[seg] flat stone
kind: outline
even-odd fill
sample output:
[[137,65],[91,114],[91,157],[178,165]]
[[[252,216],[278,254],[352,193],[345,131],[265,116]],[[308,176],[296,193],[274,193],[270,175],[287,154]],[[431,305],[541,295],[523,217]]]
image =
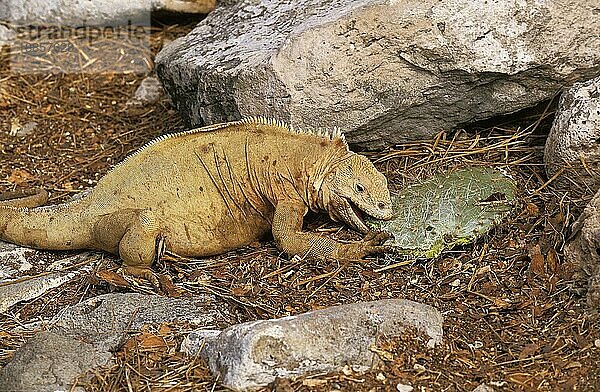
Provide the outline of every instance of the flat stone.
[[68,337],[84,339],[102,349],[111,350],[117,348],[129,331],[138,329],[144,325],[149,324],[155,325],[175,321],[186,321],[202,326],[207,326],[230,321],[230,317],[218,302],[214,296],[208,295],[196,296],[192,298],[171,298],[155,295],[146,295],[134,293],[124,294],[106,294],[86,300],[76,305],[68,307],[58,314],[50,323],[52,331]]
[[[14,33],[4,25],[0,24],[0,48],[4,45],[8,43],[10,39],[14,36]],[[1,12],[1,8],[2,6],[0,4],[0,14]]]
[[0,370],[0,391],[25,391],[52,392],[64,390],[68,390],[78,376],[92,368],[107,364],[111,358],[111,353],[105,350],[99,349],[88,343],[51,332],[45,331],[37,334],[26,342],[15,354],[12,360]]
[[[88,252],[58,260],[48,265],[44,265],[34,256],[39,255],[39,251],[0,241],[0,313],[4,313],[17,303],[38,298],[50,290],[59,287],[64,284],[91,270],[96,261],[100,259],[99,255]],[[33,269],[33,263],[37,270],[43,269],[45,272],[31,276],[30,270]]]
[[238,324],[224,330],[216,336],[214,331],[202,331],[189,335],[183,345],[189,355],[195,355],[202,346],[201,353],[206,359],[212,372],[225,386],[234,390],[251,390],[272,383],[277,377],[291,378],[314,372],[327,372],[341,369],[346,364],[359,371],[367,370],[379,360],[377,354],[371,350],[375,345],[377,337],[383,335],[389,337],[397,336],[408,328],[414,328],[428,335],[430,339],[426,346],[432,347],[442,341],[442,315],[433,307],[407,300],[391,299],[338,306],[283,318]]
[[581,83],[576,83],[562,94],[557,112],[545,146],[544,161],[548,177],[557,176],[556,184],[562,186],[575,193],[590,197],[600,188],[600,145],[598,141],[600,137],[600,76],[591,80]]
[[405,2],[392,0],[298,0],[230,1],[223,2],[189,34],[172,42],[156,57],[156,68],[166,90],[184,118],[193,126],[235,120],[241,117],[260,115],[275,117],[299,128],[339,127],[345,130],[349,141],[364,147],[378,148],[411,139],[428,137],[442,130],[450,130],[472,122],[514,112],[550,98],[563,86],[595,77],[600,73],[600,26],[597,22],[597,6],[586,0],[572,0],[560,2],[491,1],[484,8],[477,2],[466,0]]
[[19,273],[30,270],[33,266],[28,260],[28,256],[35,251],[32,249],[1,241],[0,242],[0,282],[4,282],[6,280],[17,277]]

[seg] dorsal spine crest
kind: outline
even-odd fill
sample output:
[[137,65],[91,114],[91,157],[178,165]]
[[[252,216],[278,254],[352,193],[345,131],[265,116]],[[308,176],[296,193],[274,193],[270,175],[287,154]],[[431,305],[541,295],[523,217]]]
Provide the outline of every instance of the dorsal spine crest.
[[292,127],[280,120],[268,117],[258,116],[254,117],[249,117],[236,121],[216,124],[184,131],[161,135],[148,142],[128,156],[111,170],[113,170],[149,147],[165,140],[202,132],[218,131],[231,126],[250,124],[262,124],[272,126],[276,126],[288,130],[290,133],[312,135],[329,139],[331,142],[339,138],[347,149],[345,137],[341,130],[337,126],[330,129],[319,128],[315,130],[306,130]]

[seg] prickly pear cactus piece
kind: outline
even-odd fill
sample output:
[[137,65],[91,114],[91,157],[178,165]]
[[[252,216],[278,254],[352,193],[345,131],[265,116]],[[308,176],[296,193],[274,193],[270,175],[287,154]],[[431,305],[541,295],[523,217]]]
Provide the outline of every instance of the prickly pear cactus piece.
[[474,167],[453,172],[440,174],[420,184],[410,186],[398,194],[392,196],[395,218],[390,221],[369,220],[369,224],[373,227],[390,231],[395,237],[391,245],[397,246],[400,253],[415,257],[433,258],[439,255],[443,250],[452,248],[456,245],[470,243],[500,222],[511,210],[515,201],[516,186],[512,180],[496,170],[484,167]]

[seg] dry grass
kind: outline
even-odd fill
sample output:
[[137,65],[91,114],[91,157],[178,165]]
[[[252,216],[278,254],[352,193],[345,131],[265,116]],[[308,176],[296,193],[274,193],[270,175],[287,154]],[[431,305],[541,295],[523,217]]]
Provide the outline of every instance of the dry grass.
[[[600,339],[598,320],[589,314],[572,278],[572,268],[561,256],[570,223],[585,202],[547,181],[541,164],[543,143],[552,114],[550,109],[521,120],[525,125],[506,124],[472,133],[439,134],[432,140],[413,142],[370,155],[396,190],[437,172],[472,165],[498,166],[518,182],[520,205],[508,219],[474,244],[449,251],[435,260],[412,260],[401,263],[391,256],[373,258],[361,263],[287,261],[269,240],[225,255],[200,260],[172,259],[160,267],[171,276],[180,295],[210,293],[220,297],[238,322],[284,316],[339,304],[388,298],[406,298],[436,306],[445,316],[445,340],[441,348],[424,352],[411,333],[397,339],[383,338],[378,349],[384,358],[383,365],[365,374],[355,374],[349,369],[333,374],[312,376],[291,382],[278,381],[272,390],[394,390],[398,382],[433,391],[454,390],[469,391],[482,382],[495,383],[499,390],[600,390],[600,349],[593,344]],[[5,71],[0,77],[0,191],[37,186],[52,190],[52,201],[59,201],[92,185],[115,163],[153,137],[185,128],[174,110],[165,102],[136,109],[125,105],[143,76],[132,74],[72,75],[17,75]],[[173,390],[222,390],[217,380],[212,380],[203,361],[182,356],[176,349],[191,326],[174,324],[148,328],[131,338],[116,354],[115,365],[94,371],[81,381],[88,389],[98,391]],[[94,275],[81,278],[34,301],[17,305],[10,316],[0,318],[0,362],[5,364],[30,334],[13,330],[19,324],[51,318],[60,308],[106,292],[138,290],[151,293],[151,287],[116,288]],[[309,217],[309,229],[325,231],[341,238],[355,238],[355,234],[330,223],[321,217]],[[9,135],[13,122],[38,122],[36,131],[22,139]],[[179,29],[158,29],[152,34],[154,52],[165,37],[184,33],[190,26]],[[59,258],[66,252],[45,252],[42,257]],[[105,265],[109,268],[114,258],[107,257]]]

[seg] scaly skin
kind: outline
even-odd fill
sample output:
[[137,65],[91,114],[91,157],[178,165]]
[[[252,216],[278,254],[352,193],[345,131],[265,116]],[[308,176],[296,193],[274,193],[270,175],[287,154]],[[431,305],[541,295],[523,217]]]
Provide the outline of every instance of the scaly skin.
[[[147,276],[152,262],[160,255],[156,244],[164,243],[167,249],[179,255],[197,257],[219,254],[260,240],[271,230],[278,248],[289,254],[312,258],[362,259],[366,255],[388,251],[389,247],[382,245],[389,235],[371,232],[354,212],[353,207],[376,218],[389,220],[392,216],[391,203],[386,179],[367,158],[349,151],[342,135],[338,132],[295,132],[272,120],[249,119],[158,138],[123,161],[98,182],[97,186],[74,201],[55,206],[34,207],[45,201],[44,195],[0,202],[0,239],[26,246],[43,249],[94,249],[119,254],[128,273]],[[327,212],[332,219],[343,222],[367,235],[361,242],[343,244],[321,235],[302,231],[303,216],[310,210]]]

